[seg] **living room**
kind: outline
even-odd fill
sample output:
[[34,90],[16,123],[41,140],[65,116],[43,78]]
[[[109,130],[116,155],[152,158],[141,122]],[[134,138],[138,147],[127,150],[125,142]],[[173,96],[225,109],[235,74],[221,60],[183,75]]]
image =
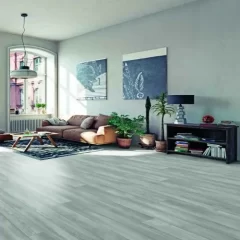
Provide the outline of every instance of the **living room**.
[[[167,95],[194,95],[194,104],[184,105],[188,123],[200,124],[204,115],[212,115],[216,124],[227,120],[239,125],[238,103],[239,99],[238,91],[240,71],[238,67],[238,45],[240,38],[238,26],[240,4],[239,0],[200,0],[194,1],[164,0],[76,1],[56,3],[52,2],[34,3],[29,0],[23,5],[14,0],[10,0],[1,10],[1,22],[9,22],[8,27],[0,23],[0,74],[1,78],[0,99],[0,129],[10,133],[11,119],[25,117],[23,113],[17,114],[10,114],[9,104],[10,94],[8,79],[10,75],[9,62],[10,50],[18,48],[24,51],[22,44],[22,22],[21,13],[28,13],[23,40],[28,52],[44,50],[47,57],[52,56],[54,60],[51,75],[53,88],[45,94],[48,115],[39,114],[40,121],[50,117],[56,117],[67,120],[74,115],[110,115],[114,112],[128,115],[132,118],[142,114],[145,118],[145,99],[123,99],[123,55],[161,49],[166,49],[167,63]],[[240,238],[239,223],[239,167],[238,162],[226,165],[224,161],[173,154],[158,153],[153,149],[142,149],[138,144],[137,136],[128,150],[109,145],[92,146],[88,153],[84,153],[41,161],[18,153],[0,144],[0,219],[4,224],[0,226],[0,235],[4,240],[21,239],[173,239],[222,239],[227,240]],[[105,99],[82,99],[78,90],[80,84],[77,74],[77,68],[79,64],[103,59],[107,60]],[[160,117],[150,110],[149,126],[151,132],[160,137],[162,133]],[[226,143],[236,145],[237,158],[235,161],[240,159],[239,133],[237,129],[237,136],[233,143]],[[177,114],[165,117],[165,123],[172,124]],[[151,99],[152,106],[157,103],[155,99]],[[11,9],[11,16],[7,17],[8,10]],[[29,151],[35,148],[30,146]]]

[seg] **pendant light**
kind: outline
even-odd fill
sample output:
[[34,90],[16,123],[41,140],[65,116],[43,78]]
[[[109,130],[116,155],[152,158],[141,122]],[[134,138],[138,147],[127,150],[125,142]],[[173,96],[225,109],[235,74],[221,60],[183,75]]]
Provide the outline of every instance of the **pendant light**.
[[24,55],[22,59],[23,63],[23,66],[19,66],[21,67],[17,70],[15,70],[11,71],[10,76],[11,78],[20,79],[28,79],[37,77],[37,72],[29,69],[29,67],[25,65],[25,60],[24,62],[26,55],[26,51],[23,37],[25,32],[25,18],[29,15],[25,13],[22,13],[21,16],[24,20],[23,21],[23,32],[21,36],[21,38],[24,50]]

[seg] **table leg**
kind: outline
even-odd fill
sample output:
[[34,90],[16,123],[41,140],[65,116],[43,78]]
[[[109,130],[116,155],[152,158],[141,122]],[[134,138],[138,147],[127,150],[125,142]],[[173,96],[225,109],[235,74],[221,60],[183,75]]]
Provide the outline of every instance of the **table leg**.
[[32,137],[26,148],[25,147],[24,152],[27,152],[32,143],[35,139],[35,137]]
[[22,137],[18,137],[16,141],[14,143],[12,147],[13,148],[15,148],[21,138]]
[[57,147],[57,145],[53,139],[52,139],[50,135],[46,135],[49,140],[54,147]]
[[41,137],[37,137],[37,139],[40,143],[42,146],[44,144],[42,138]]

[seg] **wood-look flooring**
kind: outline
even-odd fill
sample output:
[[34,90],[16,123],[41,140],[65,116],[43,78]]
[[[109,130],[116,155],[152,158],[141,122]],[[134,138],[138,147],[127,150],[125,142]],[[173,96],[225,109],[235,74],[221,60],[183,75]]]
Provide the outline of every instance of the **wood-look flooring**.
[[122,150],[112,147],[106,147],[106,150],[56,159],[41,161],[25,157],[0,147],[0,240],[7,240],[240,240],[240,164],[236,163],[228,165],[219,161],[174,155],[166,155],[152,151],[135,148],[128,150]]

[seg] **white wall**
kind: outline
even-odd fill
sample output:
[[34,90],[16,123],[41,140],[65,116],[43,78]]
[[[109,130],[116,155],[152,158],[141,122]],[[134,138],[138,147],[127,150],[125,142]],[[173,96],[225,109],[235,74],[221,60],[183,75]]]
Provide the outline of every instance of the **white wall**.
[[[195,94],[197,103],[193,106],[186,106],[189,122],[200,122],[203,114],[212,114],[217,121],[225,119],[240,121],[240,66],[240,24],[240,0],[202,0],[143,18],[64,41],[59,44],[59,104],[60,115],[70,114],[75,112],[92,114],[117,112],[135,115],[145,113],[144,100],[122,100],[122,54],[163,47],[168,47],[168,86],[169,94]],[[76,64],[83,61],[98,59],[108,57],[108,100],[98,101],[76,102],[75,97],[74,87]],[[159,119],[152,115],[151,130],[159,132]]]
[[[9,83],[9,79],[7,79],[7,75],[8,63],[7,61],[8,57],[8,47],[12,46],[21,45],[21,39],[20,35],[16,35],[3,32],[0,32],[0,117],[0,129],[6,129],[7,127],[7,84]],[[57,52],[57,44],[56,42],[39,39],[27,37],[24,37],[24,41],[26,45],[31,45],[40,47],[45,48],[54,52]]]

